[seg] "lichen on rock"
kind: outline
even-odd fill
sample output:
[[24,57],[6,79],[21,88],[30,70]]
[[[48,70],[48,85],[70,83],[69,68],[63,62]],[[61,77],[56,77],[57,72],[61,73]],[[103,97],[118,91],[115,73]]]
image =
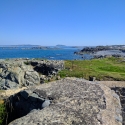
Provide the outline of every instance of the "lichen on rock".
[[[26,90],[24,91],[30,91],[29,96],[26,97],[28,98],[23,98],[23,107],[19,107],[22,108],[32,108],[32,110],[26,115],[22,117],[11,122],[9,125],[37,125],[35,124],[44,125],[122,125],[121,109],[121,105],[119,99],[119,98],[116,93],[109,88],[104,85],[98,83],[87,81],[83,79],[73,78],[68,78],[60,80],[53,82],[48,83],[50,84],[43,84],[34,88]],[[34,109],[33,111],[33,107],[25,107],[27,102],[32,101],[29,103],[35,105],[38,101],[40,98],[45,100],[38,103],[42,105],[43,105],[46,99],[47,100],[49,100],[50,104],[48,104],[40,109],[39,107]],[[16,103],[20,104],[22,101],[15,98],[14,103],[15,104]],[[33,97],[37,99],[35,101],[30,99],[33,94]]]

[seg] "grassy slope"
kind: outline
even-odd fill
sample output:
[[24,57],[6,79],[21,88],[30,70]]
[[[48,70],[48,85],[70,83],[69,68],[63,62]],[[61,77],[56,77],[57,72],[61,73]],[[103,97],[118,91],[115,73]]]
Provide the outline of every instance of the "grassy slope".
[[125,80],[125,64],[124,59],[120,58],[116,58],[110,57],[112,58],[97,59],[81,61],[80,60],[70,61],[65,61],[65,70],[59,72],[59,75],[62,77],[67,77],[65,76],[72,77],[77,77],[82,78],[89,79],[89,76],[96,77],[97,80]]

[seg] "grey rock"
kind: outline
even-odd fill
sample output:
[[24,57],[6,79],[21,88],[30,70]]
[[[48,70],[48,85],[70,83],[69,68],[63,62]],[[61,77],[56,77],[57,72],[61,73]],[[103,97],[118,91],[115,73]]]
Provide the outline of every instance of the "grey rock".
[[[117,94],[116,95],[115,94],[112,95],[118,100],[117,105],[120,105],[121,104],[121,110],[119,110],[119,108],[116,108],[116,116],[115,117],[117,121],[119,121],[119,122],[123,122],[123,125],[124,125],[125,122],[125,88],[124,87],[122,88],[122,87],[115,87],[111,89],[114,90]],[[121,117],[121,114],[122,114],[122,117]],[[119,106],[116,106],[119,107]],[[114,95],[115,95],[115,96]]]
[[118,95],[119,94],[113,93],[113,97],[117,99],[119,107],[121,104],[120,99]]
[[[34,70],[39,72],[44,75],[48,75],[46,76],[50,75],[54,75],[57,74],[58,71],[64,69],[64,61],[49,60],[45,61],[44,59],[43,61],[39,61],[39,62],[34,68]],[[31,63],[32,65],[32,62]]]
[[0,90],[6,90],[9,89],[5,86],[6,80],[1,78],[0,85]]
[[50,105],[50,100],[45,100],[42,104],[42,108],[44,108]]
[[[6,64],[2,63],[0,64],[0,68],[6,68],[7,67]],[[3,61],[2,60],[2,62],[3,62]]]
[[[100,84],[99,84],[81,79],[72,78],[68,78],[66,79],[60,80],[47,84],[43,84],[37,87],[35,91],[37,95],[41,96],[42,97],[46,97],[45,101],[41,104],[43,109],[41,110],[36,110],[32,112],[31,112],[25,116],[15,120],[10,123],[9,125],[20,125],[18,124],[25,125],[37,125],[35,124],[39,123],[42,125],[122,125],[122,118],[120,114],[116,113],[116,106],[119,111],[121,108],[118,104],[118,99],[116,99],[113,95],[113,91],[109,88],[104,85]],[[29,103],[34,105],[38,104],[36,100],[36,102]],[[51,104],[50,101],[50,97],[51,99]]]
[[37,101],[38,95],[34,93],[32,93],[29,97],[30,100],[34,102]]
[[123,121],[123,120],[121,116],[115,116],[115,118],[117,121],[122,123]]
[[0,81],[2,81],[2,78],[0,76]]
[[[20,59],[12,59],[8,60],[0,60],[0,89],[11,89],[15,87],[15,88],[27,86],[32,86],[37,85],[41,83],[44,83],[45,80],[50,79],[57,74],[58,71],[64,68],[64,61],[46,60],[38,60]],[[4,81],[8,80],[9,82],[9,83]],[[6,80],[1,80],[4,79]],[[12,82],[12,86],[11,84]]]
[[12,89],[17,88],[17,83],[13,82],[9,80],[6,80],[5,82],[5,86],[8,88]]
[[41,80],[42,79],[45,79],[47,77],[44,75],[40,75]]
[[8,75],[8,71],[6,75],[6,70],[3,70],[0,74],[1,79],[2,78],[6,78],[6,76]]
[[39,109],[34,109],[30,111],[30,113],[33,112],[39,111],[37,110]]
[[26,83],[25,81],[24,86],[33,86],[35,84],[33,82],[26,79],[25,78]]
[[27,92],[30,96],[32,94],[32,90],[27,89],[27,90],[24,91]]
[[1,86],[5,85],[5,79],[1,79],[0,84]]
[[39,84],[40,82],[39,74],[37,72],[33,71],[26,71],[25,75],[25,79],[26,79],[30,82],[31,82],[35,84]]
[[18,76],[20,75],[16,74],[15,74],[11,72],[9,75],[10,80],[14,82],[19,83],[19,81]]

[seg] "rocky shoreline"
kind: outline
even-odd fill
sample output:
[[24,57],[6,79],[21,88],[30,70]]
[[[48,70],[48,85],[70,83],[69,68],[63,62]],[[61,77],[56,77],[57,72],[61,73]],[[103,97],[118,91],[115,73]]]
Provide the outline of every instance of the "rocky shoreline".
[[111,45],[113,46],[102,46],[90,47],[86,47],[82,49],[82,50],[78,52],[74,52],[74,54],[83,55],[87,53],[88,54],[92,55],[92,58],[96,59],[100,58],[111,57],[125,57],[125,46],[123,45],[113,45],[115,46]]

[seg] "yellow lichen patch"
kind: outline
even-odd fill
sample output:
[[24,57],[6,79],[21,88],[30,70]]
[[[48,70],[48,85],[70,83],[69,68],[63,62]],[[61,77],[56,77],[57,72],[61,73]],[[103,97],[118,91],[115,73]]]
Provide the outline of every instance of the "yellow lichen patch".
[[0,92],[0,96],[7,97],[8,97],[23,90],[27,88],[25,87],[21,87],[23,88],[19,88],[7,90],[1,90]]
[[4,100],[0,100],[0,104],[3,104],[4,102]]

